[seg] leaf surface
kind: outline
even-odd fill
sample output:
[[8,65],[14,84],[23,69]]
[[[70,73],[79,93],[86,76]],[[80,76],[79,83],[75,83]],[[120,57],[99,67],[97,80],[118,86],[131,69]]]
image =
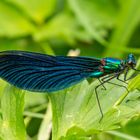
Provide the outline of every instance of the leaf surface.
[[[124,95],[126,95],[126,91],[124,88],[115,86],[110,84],[105,86],[107,86],[107,91],[99,89],[98,92],[100,101],[104,115],[103,121],[99,122],[99,121],[101,117],[97,103],[94,90],[95,86],[98,84],[97,81],[94,82],[90,85],[87,81],[83,81],[82,83],[75,86],[71,88],[61,91],[58,93],[54,94],[50,94],[50,98],[52,103],[53,115],[53,139],[56,140],[62,139],[68,140],[74,138],[72,137],[81,138],[79,137],[87,138],[91,135],[102,131],[106,131],[120,128],[122,123],[127,121],[140,113],[140,109],[139,100],[137,100],[139,91],[137,90],[131,91],[122,103],[117,105],[118,100]],[[131,102],[127,102],[130,98],[135,98],[135,100]],[[115,82],[119,82],[117,81],[115,80]]]
[[5,88],[5,89],[1,98],[1,109],[2,117],[0,121],[0,136],[2,139],[3,140],[9,140],[10,137],[10,140],[26,140],[26,135],[25,128],[23,120],[24,101],[24,93],[20,91],[22,90],[16,89],[12,86],[8,85]]

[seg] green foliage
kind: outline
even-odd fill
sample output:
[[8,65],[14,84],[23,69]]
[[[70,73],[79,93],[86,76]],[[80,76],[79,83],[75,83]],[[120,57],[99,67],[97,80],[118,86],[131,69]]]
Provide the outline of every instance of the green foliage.
[[[80,49],[80,55],[99,57],[118,57],[121,59],[125,58],[128,53],[134,53],[138,58],[140,53],[140,43],[139,39],[140,33],[140,0],[134,0],[123,1],[119,0],[70,0],[41,0],[37,1],[31,0],[4,0],[0,2],[0,51],[7,50],[24,50],[40,52],[56,55],[67,55],[70,49]],[[95,96],[94,89],[98,82],[99,81],[95,81],[90,85],[86,80],[68,89],[63,90],[56,93],[49,94],[40,94],[27,92],[25,98],[25,106],[24,103],[24,93],[8,85],[2,80],[0,80],[0,140],[27,140],[47,140],[51,139],[51,129],[53,140],[104,140],[108,139],[113,140],[120,140],[124,139],[137,140],[140,136],[139,132],[140,121],[139,117],[140,111],[139,89],[140,85],[140,75],[129,81],[128,87],[130,94],[126,93],[125,89],[111,85],[106,84],[107,90],[98,89],[100,101],[104,114],[103,120],[99,124],[100,114]],[[52,117],[51,114],[51,106],[52,104]],[[107,131],[110,130],[114,130],[117,129],[117,131]],[[48,96],[51,102],[51,105],[48,99]],[[114,82],[122,83],[115,80]]]
[[138,26],[140,18],[140,1],[138,0],[133,0],[135,1],[129,0],[127,2],[127,4],[122,2],[122,5],[120,13],[117,19],[116,25],[117,24],[116,28],[111,38],[111,40],[108,47],[110,48],[106,51],[105,55],[111,55],[113,50],[114,52],[117,48],[117,53],[115,53],[116,58],[117,57],[122,55],[121,54],[120,52],[123,50],[126,50],[126,45],[128,44],[133,32],[134,32],[135,28]]
[[[138,115],[140,109],[139,100],[138,101],[139,95],[139,91],[135,90],[129,93],[129,94],[124,100],[118,101],[121,96],[126,94],[126,90],[121,87],[117,87],[113,85],[108,85],[106,91],[100,90],[99,91],[99,96],[101,104],[104,114],[104,119],[99,122],[101,115],[99,111],[99,108],[97,104],[96,97],[94,91],[95,86],[97,85],[97,81],[92,83],[90,86],[87,81],[85,81],[80,84],[76,86],[69,89],[58,92],[57,93],[59,94],[50,94],[50,98],[52,103],[53,113],[53,139],[64,139],[65,136],[65,140],[69,139],[82,137],[88,138],[90,135],[104,131],[120,128],[123,123],[124,123],[133,117]],[[132,102],[131,99],[135,99]],[[132,90],[129,88],[130,92]],[[137,84],[134,85],[137,86]]]
[[107,1],[97,0],[99,1],[95,0],[94,2],[90,1],[78,0],[77,1],[73,0],[69,0],[70,5],[74,12],[75,12],[76,16],[87,31],[92,36],[98,41],[104,45],[107,43],[103,37],[104,37],[105,29],[106,28],[112,27],[113,22],[114,24],[116,13],[117,15],[117,11],[114,3],[110,1],[106,0]]
[[26,135],[25,128],[23,120],[24,101],[24,93],[23,93],[17,89],[14,88],[8,85],[5,88],[5,89],[1,98],[1,110],[2,116],[0,120],[0,136],[2,139],[3,140],[26,140]]
[[22,16],[14,7],[10,6],[5,3],[1,1],[0,2],[0,20],[1,18],[0,27],[1,27],[0,32],[0,36],[15,37],[27,35],[33,32],[34,28],[32,24],[27,20],[27,18]]
[[46,18],[50,16],[54,12],[55,4],[56,6],[56,1],[54,0],[43,0],[39,1],[29,0],[31,1],[27,0],[22,1],[16,0],[7,0],[7,1],[12,3],[17,6],[22,10],[33,20],[37,23],[40,24],[42,24]]

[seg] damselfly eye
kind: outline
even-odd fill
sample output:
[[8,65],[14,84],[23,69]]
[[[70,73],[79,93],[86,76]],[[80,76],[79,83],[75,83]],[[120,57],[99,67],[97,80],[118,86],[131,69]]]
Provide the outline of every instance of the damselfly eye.
[[135,58],[133,54],[129,54],[127,58],[127,64],[132,67],[136,66],[136,62]]

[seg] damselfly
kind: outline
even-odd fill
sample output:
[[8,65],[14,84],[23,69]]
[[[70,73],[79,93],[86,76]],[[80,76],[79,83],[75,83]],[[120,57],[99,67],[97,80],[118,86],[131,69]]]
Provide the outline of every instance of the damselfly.
[[[133,54],[129,54],[127,58],[124,60],[113,58],[108,57],[99,59],[100,58],[84,57],[59,56],[54,56],[43,54],[30,52],[20,51],[3,51],[5,52],[0,52],[0,77],[3,79],[7,81],[11,84],[19,88],[35,92],[52,92],[64,89],[69,87],[80,82],[85,79],[90,77],[92,78],[96,78],[100,81],[99,85],[95,87],[95,92],[98,104],[102,117],[103,119],[103,114],[99,100],[97,92],[97,89],[101,86],[102,86],[106,89],[104,85],[106,83],[108,83],[116,85],[123,87],[128,91],[126,87],[122,85],[119,85],[115,83],[112,83],[110,80],[117,78],[119,81],[124,82],[132,78],[137,75],[133,75],[127,79],[128,72],[131,68],[132,70],[139,71],[135,69],[136,63],[136,62],[135,58]],[[124,78],[120,80],[120,75],[123,74],[124,72]]]

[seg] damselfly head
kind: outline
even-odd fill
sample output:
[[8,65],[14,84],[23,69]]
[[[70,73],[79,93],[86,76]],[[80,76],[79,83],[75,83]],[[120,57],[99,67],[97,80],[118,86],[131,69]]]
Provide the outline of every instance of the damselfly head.
[[126,63],[129,67],[134,68],[136,66],[136,62],[135,58],[133,54],[129,54],[126,60]]

